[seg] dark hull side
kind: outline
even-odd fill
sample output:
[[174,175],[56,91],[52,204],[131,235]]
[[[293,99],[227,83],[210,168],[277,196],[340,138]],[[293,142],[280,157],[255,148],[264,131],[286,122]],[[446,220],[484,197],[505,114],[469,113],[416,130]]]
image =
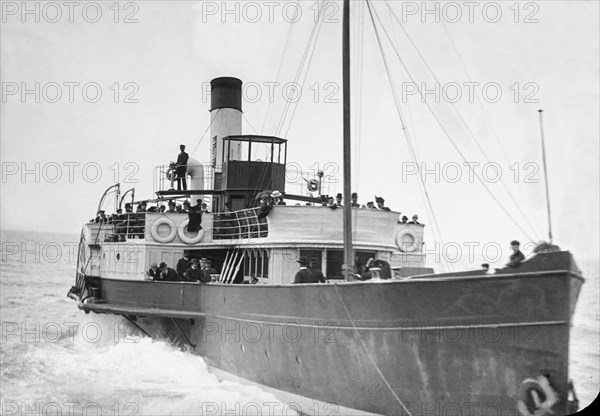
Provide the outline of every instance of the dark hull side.
[[80,308],[89,311],[123,314],[153,336],[170,338],[189,345],[212,366],[250,381],[319,401],[380,414],[517,415],[537,412],[531,389],[537,390],[537,407],[546,406],[556,415],[568,414],[568,360],[569,326],[582,281],[569,253],[552,253],[553,271],[539,265],[535,270],[494,275],[430,278],[386,282],[272,286],[266,285],[214,285],[94,279],[104,303],[81,303]]

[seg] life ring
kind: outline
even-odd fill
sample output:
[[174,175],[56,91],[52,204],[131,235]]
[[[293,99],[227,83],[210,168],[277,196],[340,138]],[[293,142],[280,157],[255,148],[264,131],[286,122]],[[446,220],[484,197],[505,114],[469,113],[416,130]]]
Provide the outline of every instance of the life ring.
[[[161,243],[167,243],[171,242],[174,238],[177,232],[177,228],[175,224],[172,220],[165,216],[164,216],[156,220],[152,225],[151,230],[151,234],[154,240]],[[158,227],[163,224],[169,225],[170,230],[169,235],[162,237],[158,232]]]
[[[399,232],[396,238],[396,244],[400,251],[408,253],[412,253],[418,251],[419,248],[418,243],[418,237],[416,233],[409,229],[403,230]],[[408,237],[413,241],[409,243],[405,239]]]
[[518,402],[518,408],[521,415],[526,416],[540,416],[553,414],[552,407],[554,404],[558,402],[558,398],[547,377],[543,376],[539,376],[537,379],[527,378],[522,383],[520,393],[520,399]]
[[197,235],[194,237],[188,237],[185,233],[187,226],[189,223],[189,219],[185,219],[185,220],[181,222],[178,228],[178,233],[179,237],[184,243],[189,244],[196,244],[202,240],[204,234],[204,230],[202,229],[198,231],[197,230]]
[[313,179],[314,180],[307,181],[307,190],[310,192],[314,192],[318,190],[319,188],[319,183],[317,180]]
[[166,178],[172,181],[176,179],[177,177],[176,167],[170,167],[166,172]]

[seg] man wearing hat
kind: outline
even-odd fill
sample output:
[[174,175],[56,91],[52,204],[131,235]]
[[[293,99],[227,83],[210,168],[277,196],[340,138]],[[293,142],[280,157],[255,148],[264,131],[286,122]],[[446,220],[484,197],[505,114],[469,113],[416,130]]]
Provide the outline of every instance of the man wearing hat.
[[181,144],[180,147],[180,152],[177,158],[176,164],[177,166],[176,170],[178,190],[182,190],[182,184],[183,186],[183,190],[187,190],[186,171],[187,173],[187,164],[189,156],[185,151],[185,145]]
[[354,208],[360,208],[360,206],[358,202],[358,196],[356,192],[355,192],[351,194],[351,207]]
[[176,203],[172,200],[169,200],[168,204],[168,208],[167,212],[171,213],[175,213],[176,212],[175,207],[176,207]]
[[275,190],[271,195],[271,196],[273,199],[273,205],[288,205],[283,201],[282,197],[282,193],[279,191]]
[[160,271],[158,267],[157,263],[152,263],[150,268],[147,273],[152,280],[160,280]]
[[326,280],[319,266],[319,262],[318,258],[311,258],[310,261],[310,266],[308,270],[310,271],[312,275],[312,279],[311,283],[326,283]]
[[185,250],[183,254],[183,258],[179,259],[178,264],[177,262],[176,270],[179,276],[183,279],[184,277],[184,273],[190,268],[191,264],[191,262],[189,258],[189,251]]
[[511,248],[513,251],[509,259],[509,263],[506,265],[509,267],[518,267],[525,258],[524,254],[520,251],[520,245],[519,241],[515,240],[514,239],[511,243]]
[[186,271],[184,274],[185,279],[190,282],[202,282],[202,272],[199,266],[199,262],[198,259],[194,258],[190,260],[190,266]]
[[297,261],[299,264],[299,269],[295,276],[293,284],[313,283],[313,274],[308,270],[309,262],[306,257],[302,257]]
[[377,209],[379,210],[386,211],[390,211],[390,209],[389,208],[384,206],[385,200],[381,197],[379,197],[375,196],[375,201],[377,205]]
[[342,193],[338,193],[336,196],[336,204],[338,207],[342,207],[343,205],[342,206],[343,197]]
[[411,224],[421,224],[418,221],[418,215],[415,214],[414,216],[413,214],[412,221],[408,222]]
[[101,211],[98,211],[97,215],[94,221],[96,223],[102,223],[107,222],[107,219],[104,210],[99,210]]
[[211,260],[206,258],[202,258],[201,260],[202,264],[202,282],[205,283],[210,283],[211,281],[211,275],[217,274],[217,271],[213,268],[212,267],[212,262]]
[[201,222],[202,224],[202,217],[203,213],[202,208],[202,199],[196,199],[196,205],[190,207],[187,201],[187,211],[189,219],[187,229],[188,232],[194,232],[198,231],[202,229]]
[[165,262],[161,262],[159,266],[161,272],[161,276],[160,280],[171,281],[180,281],[179,275],[177,273],[174,269],[168,267],[166,263]]

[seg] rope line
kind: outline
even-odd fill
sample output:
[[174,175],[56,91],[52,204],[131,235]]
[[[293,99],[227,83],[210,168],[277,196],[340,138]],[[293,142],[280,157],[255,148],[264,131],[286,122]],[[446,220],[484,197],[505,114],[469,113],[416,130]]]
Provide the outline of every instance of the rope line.
[[378,366],[368,348],[361,335],[359,330],[356,326],[354,320],[351,315],[339,290],[339,285],[335,284],[336,293],[337,292],[341,302],[353,328],[369,359],[384,383],[392,394],[395,399],[409,416],[412,416],[412,414],[407,408],[399,397],[394,390]]
[[[432,116],[444,134],[464,162],[468,162],[464,154],[460,149],[448,131],[443,125],[431,106],[424,98],[421,90],[411,74],[402,58],[389,37],[389,35],[377,13],[377,11],[373,9],[373,11],[394,51],[398,59],[416,88]],[[530,241],[534,241],[518,222],[515,219],[506,208],[493,193],[480,176],[478,173],[473,170],[472,172],[474,176],[481,184],[490,196],[513,223]],[[371,3],[367,0],[367,5]]]

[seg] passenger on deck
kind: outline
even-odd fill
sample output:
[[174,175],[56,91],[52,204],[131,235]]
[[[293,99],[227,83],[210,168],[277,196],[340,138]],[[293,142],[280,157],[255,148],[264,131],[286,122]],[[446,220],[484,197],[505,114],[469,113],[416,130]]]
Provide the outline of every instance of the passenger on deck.
[[264,219],[270,213],[272,209],[272,206],[269,200],[269,196],[265,195],[263,195],[260,203],[259,210],[257,218],[260,220]]
[[191,262],[189,258],[189,251],[185,250],[183,254],[183,258],[179,259],[178,264],[177,262],[176,270],[179,276],[183,279],[184,277],[184,273],[190,268]]
[[332,209],[337,209],[338,207],[338,206],[333,197],[329,197],[328,199],[327,206]]
[[201,222],[202,224],[202,215],[203,215],[201,199],[197,199],[197,203],[189,209],[188,214],[189,219],[187,229],[188,232],[193,232],[198,231],[202,229]]
[[281,192],[276,190],[271,195],[272,201],[272,205],[287,205],[286,202],[283,201]]
[[211,275],[213,275],[217,274],[217,271],[213,268],[212,267],[212,261],[209,259],[203,258],[202,260],[201,258],[202,266],[202,282],[205,283],[210,283],[211,281]]
[[201,205],[201,211],[203,214],[206,213],[210,213],[210,211],[209,211],[206,203],[202,202]]
[[185,279],[190,282],[202,282],[202,272],[200,268],[199,267],[199,263],[198,259],[194,258],[195,259],[191,259],[190,266],[186,271],[184,274]]
[[122,220],[121,217],[123,213],[123,211],[120,207],[119,209],[117,209],[116,213],[111,215],[111,216],[109,219],[109,223],[117,223]]
[[161,279],[159,280],[170,281],[180,281],[180,278],[176,270],[169,268],[165,262],[161,262],[159,268],[160,266],[161,274]]
[[153,280],[160,280],[160,271],[157,264],[156,263],[152,263],[150,268],[147,273],[149,277]]
[[144,201],[139,203],[136,209],[136,213],[141,213],[146,212],[147,203]]
[[402,216],[401,221],[401,223],[405,224],[408,223],[408,217],[406,216]]
[[421,224],[418,221],[418,215],[414,214],[416,215],[413,215],[412,220],[408,223],[413,224]]
[[187,169],[187,164],[189,156],[185,151],[185,145],[181,144],[180,147],[180,152],[177,158],[177,166],[176,170],[177,180],[177,184],[178,190],[182,190],[183,185],[183,190],[187,190],[187,183],[186,179]]
[[351,196],[351,207],[354,208],[360,208],[360,204],[358,202],[358,196],[356,192],[353,192]]
[[316,258],[311,258],[310,261],[309,269],[308,269],[313,276],[313,279],[315,283],[317,282],[322,283],[326,283],[326,279],[319,266],[319,260]]
[[381,197],[379,197],[375,196],[375,201],[377,205],[377,209],[379,210],[386,211],[390,211],[390,208],[384,206],[385,200]]
[[336,196],[336,204],[338,207],[342,207],[343,205],[342,206],[343,197],[342,193],[338,193]]
[[183,209],[182,206],[178,204],[177,206],[176,204],[176,212],[179,213],[183,213]]
[[391,268],[389,263],[383,260],[378,259],[373,262],[373,267],[381,268],[380,269],[380,278],[383,279],[391,279],[392,275]]
[[520,250],[520,244],[517,240],[513,240],[511,243],[511,248],[513,251],[509,259],[509,263],[507,263],[508,268],[509,267],[518,267],[525,258],[523,254]]
[[306,257],[302,257],[297,261],[299,264],[299,269],[295,276],[293,284],[313,283],[314,278],[312,273],[308,270],[309,262]]
[[160,205],[158,209],[159,214],[160,213],[164,213],[166,210],[166,209],[165,205]]
[[167,212],[171,213],[175,213],[176,212],[175,208],[176,204],[174,201],[170,200],[168,203],[168,208]]
[[190,204],[190,202],[186,200],[185,202],[184,200],[182,211],[184,213],[189,213],[191,209]]
[[120,234],[120,240],[125,242],[126,235],[129,234],[134,223],[134,221],[131,216],[132,214],[132,207],[131,203],[125,203],[125,213],[120,215],[118,219],[121,221],[116,226],[116,234]]
[[94,221],[96,223],[103,223],[107,222],[107,219],[104,210],[99,210],[101,211],[98,211],[97,215]]

